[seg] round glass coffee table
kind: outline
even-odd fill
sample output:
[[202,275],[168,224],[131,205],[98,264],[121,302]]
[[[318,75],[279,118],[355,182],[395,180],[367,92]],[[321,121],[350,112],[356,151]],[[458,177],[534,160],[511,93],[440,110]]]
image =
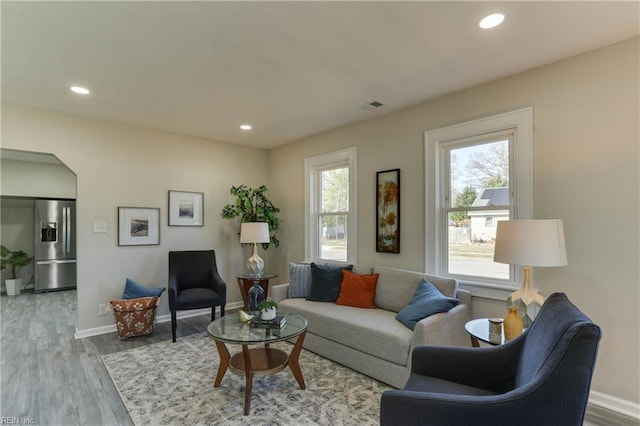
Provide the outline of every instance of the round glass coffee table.
[[[304,390],[306,387],[298,361],[299,356],[307,329],[307,320],[300,315],[277,313],[286,317],[286,324],[280,328],[255,327],[248,324],[240,322],[238,314],[231,314],[220,318],[210,323],[207,329],[207,333],[215,342],[220,358],[220,363],[213,387],[219,387],[228,368],[237,375],[244,375],[246,379],[244,414],[249,415],[253,378],[271,375],[289,367],[300,388]],[[292,339],[297,337],[296,342],[289,354],[279,349],[270,347],[271,343]],[[242,344],[242,351],[238,352],[231,356],[227,348],[228,344]],[[260,346],[250,348],[253,344]]]

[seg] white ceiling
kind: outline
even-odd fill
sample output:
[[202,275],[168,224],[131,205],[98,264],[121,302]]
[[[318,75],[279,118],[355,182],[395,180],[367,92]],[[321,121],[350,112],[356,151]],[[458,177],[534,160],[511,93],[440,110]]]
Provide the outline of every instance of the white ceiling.
[[[639,34],[639,2],[265,2],[21,2],[1,1],[2,101],[51,109],[250,146],[270,148],[352,122],[387,113],[423,101],[630,38]],[[481,31],[476,24],[486,14],[498,11],[507,15],[502,27]],[[70,84],[87,85],[93,93],[85,98],[68,91]],[[361,106],[375,100],[385,104],[375,111],[365,110]],[[255,129],[249,132],[238,129],[241,123],[251,123]]]

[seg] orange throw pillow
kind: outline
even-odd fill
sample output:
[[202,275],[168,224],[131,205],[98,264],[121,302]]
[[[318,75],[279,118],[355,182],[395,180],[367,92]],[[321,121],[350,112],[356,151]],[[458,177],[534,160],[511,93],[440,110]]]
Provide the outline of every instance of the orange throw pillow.
[[361,308],[377,308],[374,304],[375,292],[377,281],[379,274],[363,275],[358,275],[346,270],[342,270],[343,279],[341,285],[341,290],[335,304]]

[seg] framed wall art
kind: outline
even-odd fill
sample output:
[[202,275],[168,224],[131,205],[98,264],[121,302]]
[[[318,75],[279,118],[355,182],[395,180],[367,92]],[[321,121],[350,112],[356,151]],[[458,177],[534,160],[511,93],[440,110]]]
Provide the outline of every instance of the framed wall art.
[[150,245],[160,245],[160,208],[118,207],[118,246],[125,246]]
[[203,226],[203,201],[204,195],[200,192],[175,191],[171,190],[168,193],[168,209],[169,207],[168,222],[168,226]]
[[376,186],[377,190],[376,205],[376,251],[388,253],[400,253],[400,169],[393,169],[391,170],[381,171],[376,173]]

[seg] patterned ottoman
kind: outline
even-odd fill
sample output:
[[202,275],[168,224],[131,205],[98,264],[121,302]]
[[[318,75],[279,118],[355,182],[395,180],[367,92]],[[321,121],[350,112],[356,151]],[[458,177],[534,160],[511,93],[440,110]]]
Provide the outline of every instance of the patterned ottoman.
[[153,332],[155,319],[155,312],[157,305],[158,297],[146,297],[124,300],[112,300],[110,304],[115,316],[118,335],[119,339],[150,334]]

